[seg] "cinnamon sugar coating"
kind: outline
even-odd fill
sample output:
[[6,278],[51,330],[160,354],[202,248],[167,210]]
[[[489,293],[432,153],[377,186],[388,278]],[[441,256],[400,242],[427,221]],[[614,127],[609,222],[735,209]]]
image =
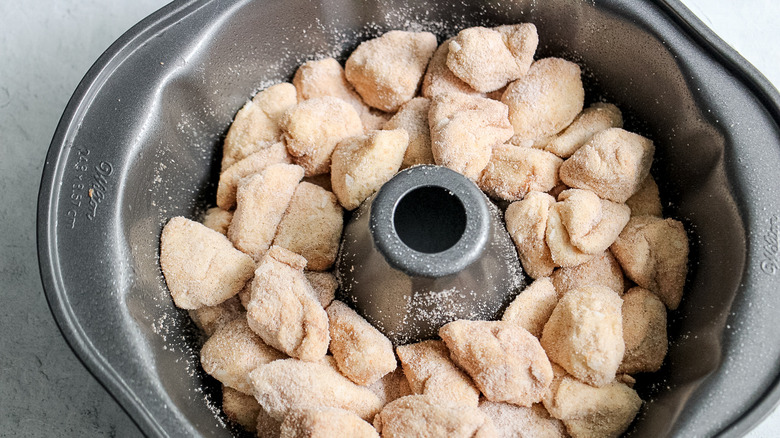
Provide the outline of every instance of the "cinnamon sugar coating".
[[388,373],[394,370],[397,366],[392,344],[389,339],[376,329],[370,323],[341,301],[335,300],[330,305],[327,310],[331,340],[330,349],[341,373],[354,382],[360,385],[371,385]]
[[201,224],[182,217],[174,217],[163,228],[160,246],[160,265],[173,300],[176,306],[183,309],[195,309],[205,306],[215,306],[237,294],[251,277],[254,264],[251,258],[235,249],[225,236]]
[[489,401],[502,401],[523,406],[529,406],[542,400],[543,395],[552,381],[553,375],[550,363],[537,338],[519,325],[504,321],[478,321],[458,320],[445,325],[439,330],[439,334],[449,349],[452,359],[471,376],[477,386]]
[[544,328],[541,343],[550,359],[575,377],[593,386],[602,386],[612,381],[623,358],[625,348],[623,340],[622,319],[622,300],[618,294],[604,286],[586,286],[575,290],[571,290],[560,299]]
[[345,70],[346,77],[367,104],[382,111],[394,112],[403,104],[415,97],[427,65],[437,45],[436,38],[431,32],[390,31],[377,38],[365,41],[359,45],[346,61]]
[[258,265],[252,285],[251,299],[247,307],[247,319],[251,328],[268,344],[293,357],[309,361],[317,361],[325,356],[329,345],[328,319],[303,271],[306,261],[300,256],[280,247],[273,246]]
[[252,394],[252,388],[248,378],[249,373],[257,367],[285,357],[285,355],[266,344],[251,330],[245,318],[239,318],[228,323],[219,329],[206,341],[201,350],[200,359],[203,369],[209,374],[225,385],[246,394]]
[[334,194],[318,186],[302,181],[296,188],[288,206],[278,226],[273,243],[303,256],[307,261],[306,269],[310,270],[321,271],[329,269],[335,262],[343,227],[343,211]]
[[476,407],[479,399],[479,392],[470,377],[451,360],[448,349],[442,341],[434,340],[429,340],[397,347],[396,351],[413,394],[422,394],[427,396],[433,401],[439,403],[452,403],[463,404]]
[[383,408],[374,420],[374,425],[384,438],[404,438],[408,437],[431,438],[497,438],[497,433],[489,417],[476,407],[456,404],[440,404],[423,395],[412,395],[397,399]]
[[353,106],[341,99],[330,96],[326,96],[305,100],[292,107],[285,113],[280,122],[286,147],[294,162],[304,168],[307,176],[311,176],[328,173],[331,162],[331,155],[338,142],[346,138],[363,133],[363,126],[359,115]]

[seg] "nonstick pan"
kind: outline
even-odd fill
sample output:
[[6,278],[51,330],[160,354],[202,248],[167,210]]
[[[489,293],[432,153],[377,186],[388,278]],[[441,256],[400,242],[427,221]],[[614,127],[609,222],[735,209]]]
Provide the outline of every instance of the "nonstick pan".
[[625,112],[626,128],[654,139],[657,149],[653,172],[659,182],[666,216],[682,219],[691,236],[691,263],[684,299],[669,321],[670,350],[661,372],[638,378],[637,389],[646,402],[628,434],[639,437],[741,436],[770,412],[780,397],[780,340],[778,279],[780,275],[780,96],[761,75],[675,0],[602,0],[402,1],[293,0],[243,1],[199,0],[171,3],[129,30],[100,57],[75,91],[55,132],[44,168],[38,204],[38,247],[43,284],[55,319],[75,353],[149,436],[228,436],[232,432],[219,412],[219,392],[216,382],[200,370],[198,356],[201,339],[186,313],[173,306],[159,267],[159,237],[163,223],[176,214],[196,218],[213,202],[219,166],[221,141],[235,113],[254,92],[276,82],[290,80],[298,64],[325,54],[343,60],[359,42],[391,29],[430,30],[442,40],[466,26],[534,22],[541,40],[538,56],[556,55],[582,64],[588,102],[607,99]]

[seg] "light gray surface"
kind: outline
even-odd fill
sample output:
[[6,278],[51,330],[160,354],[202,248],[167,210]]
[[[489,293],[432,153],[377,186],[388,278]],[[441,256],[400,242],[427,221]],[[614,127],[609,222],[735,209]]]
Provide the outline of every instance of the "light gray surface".
[[[0,285],[0,382],[0,436],[139,436],[139,432],[122,410],[77,360],[60,335],[48,309],[40,284],[35,245],[35,212],[38,186],[45,153],[64,106],[84,73],[108,45],[133,24],[166,3],[160,0],[125,0],[109,2],[93,0],[46,0],[27,2],[0,1],[0,158]],[[780,36],[776,22],[780,15],[780,7],[775,0],[683,0],[687,5],[776,84],[780,86],[780,52],[775,45]],[[780,412],[776,412],[749,434],[750,438],[774,437],[780,430]]]

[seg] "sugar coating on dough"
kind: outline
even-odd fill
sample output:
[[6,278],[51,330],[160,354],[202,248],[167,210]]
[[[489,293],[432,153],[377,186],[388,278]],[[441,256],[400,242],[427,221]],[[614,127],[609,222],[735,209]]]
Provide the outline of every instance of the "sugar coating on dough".
[[302,181],[296,188],[288,206],[278,226],[273,244],[285,248],[302,256],[307,260],[306,269],[320,271],[329,269],[335,262],[343,227],[343,211],[334,194],[318,186]]
[[622,314],[623,320],[623,336],[626,350],[618,372],[632,374],[642,372],[654,372],[660,369],[668,349],[666,308],[657,296],[651,292],[640,287],[634,287],[627,292],[623,298]]
[[638,285],[655,293],[671,311],[677,308],[682,298],[687,271],[688,256],[689,252],[687,235],[681,222],[673,219],[664,219],[652,216],[637,216],[632,218],[611,248],[613,253],[623,268],[626,275]]
[[269,145],[255,152],[236,162],[220,174],[216,197],[218,206],[225,210],[229,210],[236,206],[236,198],[239,182],[244,178],[260,173],[273,164],[286,163],[291,163],[291,159],[283,143],[279,142]]
[[345,66],[346,77],[367,104],[383,111],[394,112],[403,104],[415,97],[427,65],[437,45],[436,36],[429,32],[390,31],[377,38],[362,42],[347,59]]
[[642,216],[646,215],[659,217],[663,216],[661,200],[658,187],[652,175],[648,175],[643,181],[636,192],[630,198],[626,200],[626,204],[631,210],[631,216]]
[[329,340],[328,319],[303,271],[306,262],[303,257],[277,246],[273,246],[258,265],[252,285],[251,299],[247,307],[247,319],[250,327],[268,344],[293,357],[310,361],[320,360],[327,352]]
[[507,229],[517,249],[524,270],[533,279],[549,276],[553,272],[555,265],[545,238],[550,207],[555,203],[555,199],[546,193],[532,191],[527,194],[523,200],[511,203],[505,213],[505,218]]
[[306,278],[309,282],[314,292],[315,296],[323,308],[327,308],[335,298],[335,293],[338,287],[338,280],[332,273],[326,272],[305,271],[304,274]]
[[348,210],[353,210],[357,207],[397,173],[401,166],[405,152],[409,143],[409,136],[404,129],[373,131],[366,134],[349,138],[339,143],[333,153],[333,161],[331,169],[331,180],[334,192],[342,206]]
[[603,386],[614,380],[617,369],[622,360],[625,348],[623,340],[621,307],[623,302],[618,294],[604,286],[586,286],[569,292],[560,299],[544,328],[541,342],[550,360],[558,364],[571,374],[582,381],[594,386]]
[[330,349],[341,373],[354,382],[360,385],[370,385],[395,369],[397,365],[392,342],[352,309],[340,301],[334,300],[327,309],[331,341]]
[[510,201],[521,200],[529,191],[547,192],[559,184],[558,171],[563,160],[548,152],[536,149],[505,144],[493,148],[491,157],[479,180],[479,187],[491,196]]
[[452,73],[452,72],[446,64],[449,51],[449,45],[453,39],[451,38],[442,43],[436,50],[430,60],[422,83],[421,93],[424,97],[432,99],[436,96],[444,94],[459,93],[483,97],[485,95],[475,90]]
[[224,235],[227,235],[227,230],[234,214],[230,211],[224,210],[218,207],[212,207],[207,210],[202,220],[203,225]]
[[568,158],[578,149],[590,139],[596,133],[606,129],[615,127],[622,128],[623,124],[622,113],[615,105],[606,103],[595,103],[581,112],[573,121],[569,126],[547,143],[544,149],[562,158]]
[[560,179],[570,187],[591,190],[602,198],[623,204],[636,192],[649,173],[655,149],[653,142],[646,138],[619,128],[609,128],[595,134],[567,160],[560,167]]
[[248,378],[249,373],[257,367],[285,357],[285,355],[266,344],[251,330],[244,318],[238,318],[218,329],[203,345],[200,356],[201,365],[206,372],[225,385],[246,394],[252,394],[252,388]]
[[254,397],[250,394],[246,394],[229,387],[223,385],[222,390],[222,409],[228,419],[233,422],[243,427],[245,430],[254,432],[257,428],[257,418],[260,413],[261,407]]
[[327,407],[305,409],[300,411],[293,411],[287,415],[281,426],[280,433],[280,438],[330,438],[337,437],[368,438],[379,438],[379,435],[372,425],[351,412],[343,409]]
[[346,138],[361,134],[364,129],[359,115],[353,106],[341,99],[329,96],[305,100],[292,107],[285,113],[280,122],[283,132],[282,136],[289,152],[293,157],[294,162],[304,168],[308,177],[328,172],[331,161],[331,155],[338,142]]
[[225,236],[201,224],[182,217],[174,217],[163,228],[160,246],[160,265],[173,300],[176,306],[183,309],[195,309],[205,306],[215,306],[237,294],[251,277],[254,266],[251,257],[236,250]]
[[380,399],[367,388],[354,384],[329,365],[318,362],[307,362],[294,359],[287,359],[273,362],[258,367],[250,373],[250,380],[253,386],[255,398],[272,417],[281,421],[291,412],[306,409],[324,407],[340,408],[353,412],[366,421],[371,421],[381,408]]
[[384,125],[384,129],[391,130],[400,128],[405,130],[409,136],[409,143],[405,153],[401,167],[402,169],[421,164],[434,164],[434,161],[431,149],[430,130],[428,119],[428,115],[430,108],[430,100],[423,97],[417,97],[404,104],[394,116]]
[[187,311],[190,317],[199,329],[201,329],[207,336],[211,336],[217,329],[236,318],[245,317],[244,307],[242,306],[238,296],[235,296],[215,306],[205,306],[192,310]]
[[515,324],[523,328],[537,338],[541,336],[544,326],[549,319],[558,301],[558,295],[552,282],[547,276],[536,280],[519,294],[515,298],[505,310],[501,320]]
[[337,60],[333,58],[324,58],[324,59],[308,61],[300,66],[296,72],[292,82],[296,88],[299,101],[320,97],[329,96],[341,99],[353,106],[360,118],[366,130],[381,129],[386,121],[385,117],[379,114],[375,114],[363,101],[346,78],[344,70]]
[[412,395],[400,398],[385,406],[374,420],[374,425],[377,431],[385,438],[423,437],[428,438],[493,438],[497,436],[496,431],[489,417],[475,406],[439,403],[427,396],[421,395]]
[[587,190],[575,189],[569,189],[562,192],[558,197],[559,201],[550,208],[546,240],[550,248],[553,261],[560,266],[575,266],[591,259],[593,255],[602,253],[614,242],[630,218],[630,209],[624,204],[620,204],[601,199],[595,194]]
[[497,431],[497,438],[563,438],[567,436],[565,427],[561,421],[551,417],[544,407],[539,404],[535,404],[530,407],[522,407],[506,403],[484,400],[480,402],[479,409],[491,419]]
[[553,401],[548,408],[549,412],[565,424],[568,432],[574,438],[589,438],[618,437],[627,430],[629,426],[636,416],[642,404],[641,400],[636,392],[625,384],[613,381],[601,387],[594,387],[578,381],[570,377],[563,377],[552,397]]
[[549,361],[538,339],[519,325],[504,321],[479,321],[457,320],[440,327],[439,334],[449,349],[452,359],[471,376],[476,385],[489,401],[506,402],[523,406],[528,406],[541,401],[544,394],[553,379],[553,372]]
[[237,190],[237,205],[232,221],[228,230],[228,238],[232,241],[236,248],[250,255],[255,260],[260,260],[268,249],[272,242],[278,226],[303,175],[303,169],[299,166],[287,164],[275,164],[268,167],[261,173],[242,180]]
[[395,370],[387,374],[372,384],[367,387],[378,396],[383,406],[401,397],[412,394],[409,384],[406,378],[402,367],[397,366]]
[[279,141],[281,133],[279,126],[279,122],[282,115],[287,109],[296,104],[297,100],[295,87],[288,83],[279,83],[260,92],[239,111],[229,129],[224,142],[221,168],[223,172],[228,169],[235,163],[257,151]]
[[552,136],[567,127],[582,110],[584,102],[584,91],[581,79],[580,67],[575,63],[558,58],[544,58],[533,63],[527,73],[509,85],[500,100],[509,107],[509,119],[514,129],[515,136],[524,140],[532,140]]
[[458,403],[476,407],[478,404],[479,392],[470,377],[451,360],[448,349],[442,341],[434,340],[429,340],[397,347],[396,352],[401,363],[406,377],[414,394],[424,394],[437,403]]
[[618,262],[608,249],[602,254],[593,258],[582,264],[571,267],[566,267],[558,269],[552,274],[551,279],[558,294],[561,296],[570,290],[593,284],[605,286],[622,296],[625,289],[625,284],[623,272]]
[[526,74],[533,60],[533,55],[538,44],[538,36],[534,24],[520,24],[492,29],[481,27],[473,27],[462,30],[450,43],[446,64],[453,74],[480,92],[492,92],[505,86],[510,82]]
[[490,160],[493,147],[505,143],[512,135],[512,129],[507,115],[508,110],[505,104],[486,98],[456,93],[439,95],[433,98],[429,113],[429,119],[432,153],[436,164],[447,167],[476,181]]

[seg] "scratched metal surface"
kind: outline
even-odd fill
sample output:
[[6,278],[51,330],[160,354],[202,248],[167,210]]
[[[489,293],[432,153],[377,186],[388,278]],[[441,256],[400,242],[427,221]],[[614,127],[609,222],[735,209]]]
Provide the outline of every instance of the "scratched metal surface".
[[[94,0],[46,0],[39,2],[0,2],[0,152],[0,263],[0,329],[4,333],[0,342],[0,436],[136,436],[140,433],[112,399],[81,365],[62,339],[51,317],[41,290],[35,251],[35,200],[44,156],[58,119],[70,95],[87,68],[110,43],[136,21],[161,6],[164,2],[148,0],[116,1],[108,4]],[[684,0],[707,23],[775,82],[780,85],[780,53],[773,46],[780,33],[774,22],[778,16],[778,6],[770,0],[738,2],[726,0]],[[780,413],[776,413],[750,433],[751,438],[776,436],[780,426]]]

